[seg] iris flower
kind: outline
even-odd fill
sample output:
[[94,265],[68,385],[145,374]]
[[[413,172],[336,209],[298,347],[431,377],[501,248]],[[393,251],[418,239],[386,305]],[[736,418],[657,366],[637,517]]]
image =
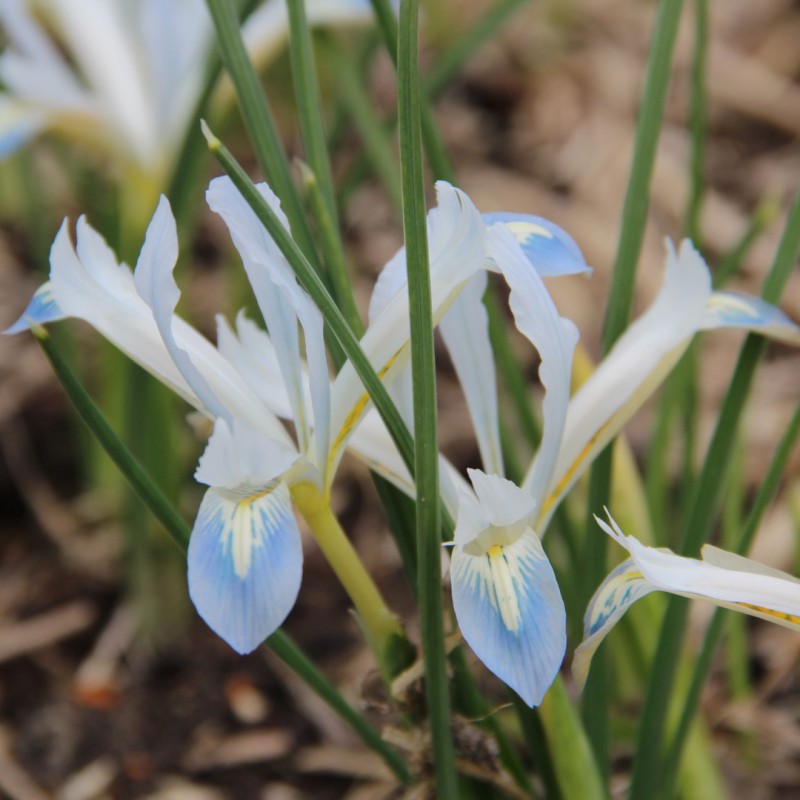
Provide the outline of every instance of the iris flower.
[[585,682],[593,655],[605,637],[633,603],[652,592],[658,590],[706,601],[770,621],[800,631],[800,580],[779,570],[773,569],[750,559],[707,545],[702,548],[702,559],[682,557],[666,549],[645,546],[634,537],[625,535],[609,513],[609,523],[596,518],[598,523],[607,534],[628,551],[631,557],[614,569],[597,590],[590,602],[584,619],[585,639],[576,651],[573,663],[573,672],[580,685]]
[[[302,514],[351,595],[370,634],[377,638],[395,625],[367,577],[356,571],[346,538],[330,540],[330,486],[346,445],[390,477],[396,452],[385,441],[381,424],[357,425],[371,405],[361,382],[349,361],[331,381],[324,347],[322,318],[316,306],[297,283],[289,264],[230,180],[222,177],[211,182],[207,195],[209,206],[224,219],[238,250],[270,334],[240,313],[235,330],[219,317],[216,347],[174,313],[180,294],[172,274],[178,254],[176,227],[167,199],[162,198],[151,222],[134,272],[121,263],[83,217],[78,220],[75,248],[65,220],[52,247],[50,280],[39,289],[19,321],[6,332],[12,333],[67,317],[81,318],[215,423],[194,477],[207,487],[194,524],[188,551],[189,590],[194,604],[209,626],[239,652],[250,652],[279,627],[294,604],[301,583],[302,549],[293,504]],[[484,266],[481,218],[467,197],[444,183],[438,187],[438,205],[428,217],[434,313],[440,316],[467,280]],[[387,382],[409,357],[408,294],[399,293],[388,301],[366,330],[360,344],[376,370]],[[288,228],[276,198],[264,183],[258,190]],[[292,421],[295,435],[291,437],[281,419]],[[306,350],[302,359],[300,329]]]
[[[213,47],[213,29],[204,0],[142,0],[132,3],[121,0],[1,0],[0,23],[7,45],[0,59],[0,80],[5,88],[0,94],[0,157],[8,155],[38,133],[49,130],[83,142],[110,155],[127,169],[134,169],[163,185],[163,176],[174,163],[204,85],[207,61]],[[272,57],[286,36],[288,27],[284,0],[270,0],[258,8],[244,26],[244,36],[251,54],[262,64]],[[368,0],[307,0],[309,24],[342,24],[371,18]]]
[[540,447],[519,487],[504,478],[499,439],[494,367],[481,300],[485,276],[475,276],[440,326],[467,399],[485,471],[469,470],[471,488],[451,470],[445,473],[452,487],[443,492],[457,515],[451,574],[453,602],[461,633],[479,658],[531,706],[539,704],[560,667],[566,644],[564,607],[553,572],[539,541],[558,503],[599,452],[651,394],[700,330],[722,327],[745,328],[793,344],[800,344],[800,329],[779,310],[757,298],[728,292],[712,292],[709,269],[688,240],[683,242],[677,254],[669,242],[663,287],[649,310],[630,326],[588,381],[570,398],[571,365],[578,334],[574,324],[560,316],[539,274],[564,274],[587,269],[579,250],[564,232],[543,221],[504,215],[486,218],[489,268],[502,274],[510,287],[510,305],[517,328],[535,346],[541,359],[539,376],[544,389],[543,434]]

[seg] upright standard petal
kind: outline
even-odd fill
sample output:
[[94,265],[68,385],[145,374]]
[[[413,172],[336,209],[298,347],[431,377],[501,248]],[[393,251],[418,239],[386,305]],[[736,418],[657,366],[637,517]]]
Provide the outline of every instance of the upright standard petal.
[[211,628],[241,654],[250,652],[275,631],[291,610],[299,590],[302,568],[302,547],[285,475],[298,459],[298,454],[243,424],[236,421],[232,430],[223,420],[218,420],[195,476],[198,481],[211,485],[201,504],[191,537],[188,555],[188,574],[190,595],[199,613]]
[[472,471],[470,475],[478,497],[462,494],[456,530],[456,541],[450,569],[454,608],[463,637],[485,665],[519,694],[529,706],[538,705],[558,672],[566,647],[565,609],[552,568],[535,533],[528,523],[533,507],[530,495],[502,478]]
[[630,553],[631,558],[614,570],[598,589],[591,601],[585,619],[585,639],[576,652],[573,670],[579,680],[585,679],[591,658],[604,637],[632,603],[649,592],[658,590],[707,601],[800,631],[800,579],[743,557],[707,545],[703,548],[701,560],[676,555],[669,550],[645,546],[632,536],[626,536],[609,513],[609,524],[596,518],[603,530]]
[[144,244],[141,250],[134,275],[135,286],[140,296],[151,309],[163,341],[173,360],[191,388],[203,404],[216,417],[222,418],[232,423],[232,415],[216,395],[193,362],[189,353],[178,345],[173,330],[173,318],[180,295],[180,291],[173,277],[173,270],[177,262],[178,252],[177,230],[168,200],[162,196],[147,230]]
[[[438,206],[428,213],[428,234],[433,316],[437,323],[468,279],[482,268],[485,262],[484,227],[477,210],[465,194],[444,182],[437,182]],[[400,370],[409,358],[408,292],[405,277],[405,257],[399,253],[386,265],[390,272],[380,278],[375,288],[379,298],[370,305],[370,325],[361,340],[362,348],[381,378],[389,379]],[[334,381],[331,412],[331,444],[328,460],[328,475],[333,473],[350,436],[369,406],[369,398],[352,364],[348,362],[342,368]]]
[[561,446],[569,400],[572,358],[578,339],[578,331],[572,322],[560,316],[551,297],[538,273],[531,269],[518,244],[503,225],[495,225],[487,233],[488,251],[510,287],[509,303],[517,327],[537,350],[541,358],[539,376],[545,391],[543,410],[544,425],[543,436],[537,456],[522,486],[531,493],[540,509]]
[[487,227],[500,223],[512,233],[523,252],[540,276],[547,277],[591,273],[591,268],[587,265],[582,253],[574,239],[561,228],[548,220],[539,216],[502,212],[490,212],[482,215]]
[[[267,324],[293,408],[301,450],[308,446],[311,415],[305,405],[303,374],[297,330],[298,321],[303,328],[313,409],[313,424],[317,446],[317,461],[320,469],[324,469],[328,448],[330,409],[330,381],[324,344],[322,316],[311,299],[299,285],[290,266],[272,238],[228,177],[212,180],[207,193],[208,206],[224,219],[239,252],[258,303]],[[277,198],[266,184],[258,184],[259,191],[288,230],[288,223]]]

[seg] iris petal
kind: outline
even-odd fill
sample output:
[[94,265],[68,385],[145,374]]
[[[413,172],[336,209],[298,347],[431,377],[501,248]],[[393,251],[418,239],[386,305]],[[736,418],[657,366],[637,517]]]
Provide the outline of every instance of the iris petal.
[[584,617],[584,640],[575,651],[572,668],[573,675],[580,686],[584,685],[587,678],[592,657],[608,633],[626,612],[633,603],[655,590],[654,586],[645,580],[632,559],[628,559],[613,570],[607,577],[592,597]]
[[517,692],[529,706],[539,705],[561,666],[566,644],[565,610],[552,568],[535,533],[529,529],[518,541],[504,547],[491,548],[484,556],[469,555],[456,547],[451,564],[451,578],[454,607],[463,636],[475,653],[491,671]]
[[800,328],[785,314],[778,308],[760,298],[734,292],[714,292],[709,299],[702,328],[707,330],[724,327],[745,329],[795,346],[800,344]]
[[300,587],[303,557],[299,530],[292,510],[289,491],[285,483],[279,483],[273,488],[242,497],[230,492],[213,488],[207,491],[199,510],[188,550],[188,578],[190,595],[200,615],[212,629],[236,651],[243,654],[251,652],[279,627],[293,607]]
[[31,327],[31,323],[40,324],[46,324],[64,318],[65,314],[61,310],[55,298],[51,284],[47,282],[36,291],[28,306],[16,322],[4,331],[5,334],[16,334]]
[[487,226],[501,223],[514,235],[522,250],[541,277],[551,277],[592,272],[576,242],[562,228],[539,216],[502,212],[483,213],[483,220]]

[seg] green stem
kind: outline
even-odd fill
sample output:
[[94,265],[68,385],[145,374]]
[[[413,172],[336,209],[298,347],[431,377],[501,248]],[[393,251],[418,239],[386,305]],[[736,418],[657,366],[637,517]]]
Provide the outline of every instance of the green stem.
[[418,568],[417,586],[419,594],[422,648],[425,667],[425,686],[432,745],[437,797],[447,800],[459,798],[451,727],[450,687],[447,676],[442,603],[436,387],[434,350],[420,117],[418,50],[418,0],[401,0],[397,65],[398,71],[398,113],[400,144],[404,232],[408,281],[415,436],[416,512]]
[[407,784],[412,780],[407,766],[397,753],[386,743],[369,723],[351,706],[347,703],[332,683],[325,678],[285,632],[279,630],[267,640],[267,644],[273,652],[283,660],[295,673],[349,725],[365,744],[381,757],[401,783]]
[[560,674],[552,684],[539,710],[539,717],[546,735],[554,772],[564,800],[607,800],[605,782],[574,706],[568,696]]
[[492,37],[521,6],[527,4],[530,0],[501,0],[493,6],[462,36],[443,53],[427,76],[424,85],[426,95],[432,97],[440,93],[452,80],[467,60],[488,40]]
[[313,238],[303,211],[299,195],[293,182],[272,112],[247,53],[242,39],[239,21],[233,4],[228,0],[206,0],[215,28],[222,61],[233,82],[243,120],[260,166],[278,197],[290,223],[292,234],[315,269],[321,274]]
[[362,336],[364,329],[355,301],[352,285],[348,273],[345,256],[338,228],[327,204],[324,199],[317,176],[308,166],[300,161],[300,170],[311,210],[316,220],[322,250],[325,255],[328,267],[332,293],[348,324],[356,336]]
[[288,2],[290,30],[290,52],[295,90],[295,97],[306,156],[314,179],[312,191],[312,209],[315,213],[322,238],[323,252],[328,270],[334,297],[354,331],[361,333],[361,324],[356,307],[351,284],[348,277],[344,248],[337,224],[338,215],[326,139],[313,45],[306,15],[305,2]]
[[400,183],[397,172],[396,156],[393,150],[390,135],[385,129],[375,110],[374,105],[365,88],[353,56],[344,49],[334,37],[327,36],[320,39],[331,63],[336,65],[338,79],[337,86],[342,103],[358,133],[364,148],[364,156],[373,167],[384,187],[395,211],[398,215],[402,215],[402,197]]
[[389,681],[409,663],[391,664],[386,660],[396,649],[397,640],[406,638],[398,618],[388,607],[384,599],[331,509],[329,500],[314,484],[304,483],[293,486],[291,490],[292,500],[305,519],[315,540],[354,604],[361,624],[368,641],[373,649],[382,672]]

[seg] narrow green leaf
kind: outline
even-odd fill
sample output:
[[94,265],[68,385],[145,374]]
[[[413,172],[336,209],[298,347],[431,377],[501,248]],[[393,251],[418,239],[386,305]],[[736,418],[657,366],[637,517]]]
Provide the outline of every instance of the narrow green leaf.
[[605,782],[575,708],[568,695],[560,674],[552,684],[539,710],[539,717],[546,735],[553,770],[564,800],[607,800]]
[[150,478],[146,471],[111,427],[100,410],[85,390],[53,342],[49,333],[42,326],[34,326],[32,331],[50,363],[59,381],[84,422],[133,488],[179,548],[185,551],[189,538],[190,528]]
[[306,185],[310,190],[312,211],[317,219],[324,259],[327,266],[333,295],[351,327],[359,335],[362,328],[348,275],[344,248],[338,228],[338,215],[326,140],[313,46],[304,2],[288,2],[290,30],[290,53],[295,91],[295,97],[306,156],[314,180],[309,188],[307,172]]
[[354,57],[345,50],[333,36],[322,36],[320,41],[328,57],[329,64],[336,64],[338,81],[337,86],[342,103],[362,142],[364,149],[364,157],[373,168],[381,181],[394,208],[398,215],[402,214],[402,198],[396,158],[389,133],[375,111],[374,105],[365,87]]
[[364,329],[355,301],[352,285],[348,273],[346,261],[338,226],[330,214],[330,208],[325,201],[316,174],[305,164],[300,162],[299,167],[311,211],[316,221],[321,248],[327,264],[333,296],[348,324],[355,335],[360,337]]
[[442,91],[453,79],[466,62],[471,58],[473,54],[501,28],[519,8],[531,0],[500,0],[497,4],[492,6],[482,17],[472,24],[468,31],[446,50],[429,72],[424,83],[424,88],[427,95],[433,97]]
[[691,74],[690,126],[691,146],[690,171],[690,194],[687,211],[686,226],[687,235],[701,251],[702,245],[700,223],[700,213],[705,190],[705,151],[707,120],[707,102],[705,82],[709,28],[708,0],[695,0],[694,50]]
[[206,0],[215,28],[222,61],[234,85],[242,117],[260,166],[273,189],[280,199],[284,210],[289,220],[293,235],[300,245],[305,255],[317,271],[321,272],[316,253],[313,237],[304,214],[300,197],[292,180],[288,164],[272,113],[242,40],[239,22],[233,3],[229,0]]
[[442,591],[438,473],[438,446],[435,366],[420,116],[418,52],[418,0],[401,0],[398,52],[398,120],[399,124],[404,233],[408,281],[415,436],[416,516],[418,571],[417,585],[420,607],[421,641],[425,667],[425,684],[437,794],[443,800],[456,800],[459,796],[451,728],[451,709],[444,642]]

